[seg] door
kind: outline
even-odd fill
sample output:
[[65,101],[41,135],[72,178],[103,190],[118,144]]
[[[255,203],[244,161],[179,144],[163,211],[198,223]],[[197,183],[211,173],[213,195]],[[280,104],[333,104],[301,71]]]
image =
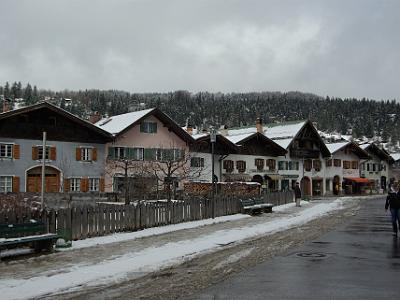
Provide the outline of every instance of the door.
[[[60,192],[60,173],[57,169],[47,166],[46,165],[45,174],[45,192],[47,193]],[[27,192],[36,193],[41,192],[41,183],[42,185],[41,178],[42,178],[41,174],[42,168],[40,167],[36,167],[27,171]]]

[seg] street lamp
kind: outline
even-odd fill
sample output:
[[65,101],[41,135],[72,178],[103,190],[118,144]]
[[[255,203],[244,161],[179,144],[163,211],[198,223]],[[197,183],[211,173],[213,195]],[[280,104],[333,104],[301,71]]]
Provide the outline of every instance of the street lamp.
[[215,216],[215,185],[214,166],[214,149],[216,141],[216,135],[217,135],[216,131],[214,127],[211,127],[210,134],[211,149],[212,155],[212,217],[214,220]]

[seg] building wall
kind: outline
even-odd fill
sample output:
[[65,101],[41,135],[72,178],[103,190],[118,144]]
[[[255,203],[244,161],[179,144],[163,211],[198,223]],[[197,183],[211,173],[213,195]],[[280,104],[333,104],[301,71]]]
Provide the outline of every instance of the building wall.
[[[204,159],[204,167],[190,167],[190,173],[189,180],[194,182],[198,181],[199,182],[212,182],[212,154],[208,153],[196,152],[191,152],[189,157],[198,157]],[[220,168],[222,164],[219,160],[221,155],[214,155],[214,174],[218,177],[218,181],[222,181],[222,169]]]
[[[371,157],[369,160],[364,160],[360,162],[364,164],[365,168],[361,168],[361,175],[368,179],[376,181],[375,182],[375,187],[378,191],[380,188],[382,183],[381,180],[382,176],[387,178],[386,179],[386,189],[389,182],[389,165],[387,161],[383,161],[379,159],[376,155],[369,153]],[[374,164],[377,166],[381,165],[383,166],[383,170],[379,171],[379,170],[378,166],[374,172],[371,165]],[[369,171],[367,169],[367,164],[370,164],[371,167]]]
[[[157,133],[144,133],[140,132],[140,124],[136,125],[121,135],[116,138],[114,142],[107,144],[105,157],[108,156],[109,147],[129,147],[152,148],[175,149],[183,149],[188,156],[189,148],[185,141],[183,140],[172,131],[170,131],[158,119],[153,116],[150,116],[142,121],[157,122]],[[107,192],[113,192],[113,178],[116,173],[121,173],[121,167],[118,171],[114,168],[115,164],[107,160],[106,161],[105,188]],[[127,172],[134,175],[137,171],[133,168]],[[188,160],[186,168],[189,168],[190,164],[190,160]],[[148,162],[143,162],[143,164],[148,164]]]
[[[54,167],[60,171],[61,175],[60,189],[63,190],[63,179],[69,177],[103,177],[105,164],[104,160],[105,154],[105,144],[94,144],[70,142],[49,141],[45,142],[47,146],[52,146],[56,147],[56,160],[47,160],[45,165]],[[32,147],[42,145],[42,140],[28,140],[4,138],[0,138],[0,143],[7,143],[19,145],[20,149],[20,159],[0,159],[0,175],[11,176],[17,176],[20,178],[19,187],[19,192],[25,192],[27,180],[26,173],[29,169],[42,165],[42,160],[32,160]],[[76,158],[76,148],[81,146],[90,147],[95,147],[97,150],[97,160],[89,162],[77,161]]]

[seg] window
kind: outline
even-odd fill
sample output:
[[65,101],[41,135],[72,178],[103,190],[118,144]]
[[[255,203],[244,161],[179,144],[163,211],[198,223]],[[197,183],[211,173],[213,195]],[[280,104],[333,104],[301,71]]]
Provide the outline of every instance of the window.
[[278,169],[280,170],[284,170],[285,162],[283,161],[279,161],[278,164]]
[[12,144],[0,144],[0,158],[12,158],[12,154],[13,146]]
[[[39,146],[37,147],[38,151],[38,160],[44,159],[43,158],[43,147],[41,146]],[[47,161],[50,157],[50,146],[46,146],[45,160],[46,159]]]
[[234,167],[234,162],[231,160],[224,160],[223,163],[223,167],[226,171],[227,173],[231,173],[233,171]]
[[358,161],[352,161],[352,169],[358,169],[359,168],[358,163]]
[[100,179],[98,178],[89,178],[89,191],[93,192],[95,191],[99,191],[100,181]]
[[125,147],[114,147],[113,150],[113,157],[116,159],[120,159],[127,158],[127,148]]
[[370,163],[367,163],[367,171],[370,171]]
[[92,154],[91,156],[92,149],[90,148],[82,148],[80,149],[81,153],[81,160],[84,161],[91,161],[92,159]]
[[129,148],[129,155],[128,155],[130,159],[137,160],[143,160],[144,158],[144,148]]
[[70,178],[70,191],[74,192],[78,192],[80,191],[81,179],[82,178]]
[[262,159],[256,158],[255,161],[255,166],[256,166],[258,171],[262,171],[264,168],[264,159]]
[[142,122],[140,125],[140,132],[145,133],[157,133],[157,123],[155,122]]
[[326,166],[328,167],[332,167],[332,159],[327,159],[326,162]]
[[375,163],[372,165],[373,169],[372,171],[376,172],[375,171],[377,170],[376,165]]
[[13,177],[11,176],[0,176],[0,193],[5,193],[12,192],[12,185]]
[[244,173],[246,169],[246,162],[244,161],[239,160],[241,161],[236,161],[236,167],[239,173]]
[[304,161],[304,169],[307,171],[311,171],[312,165],[312,161],[309,159],[308,159]]
[[194,168],[204,168],[204,158],[198,157],[192,157],[191,159],[190,166]]
[[334,159],[333,164],[334,162],[334,167],[341,167],[341,160],[339,159]]
[[299,170],[299,162],[294,162],[294,168],[295,170]]
[[266,162],[266,164],[268,168],[268,170],[275,170],[276,168],[276,161],[273,159],[268,159]]
[[351,162],[349,161],[343,161],[343,169],[350,169],[351,167]]
[[313,167],[315,170],[316,171],[320,171],[321,169],[321,161],[319,160],[313,160]]

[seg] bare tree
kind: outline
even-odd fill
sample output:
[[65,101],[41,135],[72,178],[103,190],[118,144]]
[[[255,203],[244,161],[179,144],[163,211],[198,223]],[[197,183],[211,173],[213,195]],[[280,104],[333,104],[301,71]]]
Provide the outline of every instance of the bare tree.
[[[115,175],[119,175],[124,178],[124,189],[125,203],[129,204],[131,194],[130,189],[133,188],[133,181],[136,181],[135,188],[144,194],[156,186],[158,192],[161,185],[164,189],[170,202],[173,190],[175,193],[176,184],[185,180],[201,175],[204,168],[200,167],[194,170],[190,168],[190,163],[191,157],[190,153],[186,153],[185,149],[172,148],[162,148],[146,149],[142,159],[123,158],[113,159],[107,159],[107,163],[106,172],[111,178],[115,178]],[[150,179],[154,179],[155,183]],[[131,183],[131,178],[134,179]]]

